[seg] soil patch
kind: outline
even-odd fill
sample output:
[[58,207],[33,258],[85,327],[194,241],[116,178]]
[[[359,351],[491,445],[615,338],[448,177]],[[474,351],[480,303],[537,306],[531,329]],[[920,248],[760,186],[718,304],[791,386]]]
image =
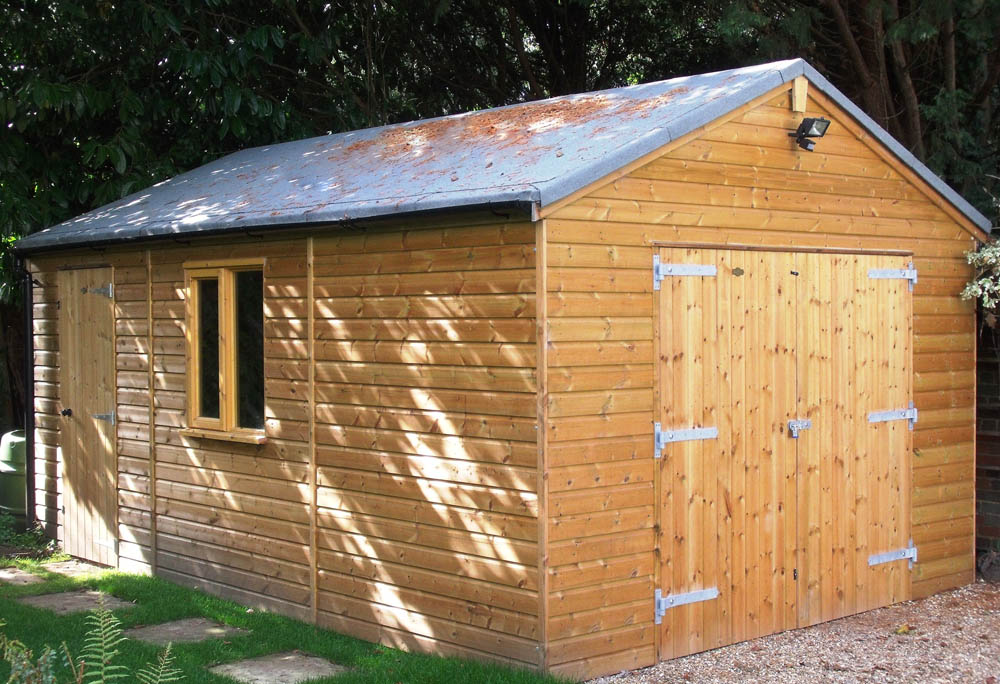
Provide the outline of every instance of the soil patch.
[[0,544],[0,558],[19,559],[42,559],[52,554],[52,550],[42,548],[19,546],[13,546]]

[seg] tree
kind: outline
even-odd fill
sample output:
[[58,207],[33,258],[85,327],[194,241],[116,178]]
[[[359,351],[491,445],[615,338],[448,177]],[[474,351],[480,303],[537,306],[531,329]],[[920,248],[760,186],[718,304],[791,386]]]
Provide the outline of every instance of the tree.
[[729,5],[721,29],[761,60],[795,54],[805,57],[887,131],[986,214],[995,217],[996,172],[1000,138],[1000,0],[740,0]]
[[1000,0],[696,0],[680,3],[652,0],[414,0],[401,4],[382,0],[162,0],[119,2],[106,0],[14,0],[0,15],[0,234],[0,350],[11,382],[20,383],[20,310],[10,245],[17,238],[244,147],[725,68],[798,55],[806,57],[873,117],[983,210],[990,211],[997,175],[1000,60]]

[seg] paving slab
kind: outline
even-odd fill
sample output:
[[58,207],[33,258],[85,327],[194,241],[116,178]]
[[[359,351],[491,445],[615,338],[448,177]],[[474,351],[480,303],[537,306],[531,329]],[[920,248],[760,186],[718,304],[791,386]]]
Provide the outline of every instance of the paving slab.
[[4,568],[0,570],[0,583],[16,585],[26,585],[38,583],[44,581],[43,578],[29,572],[16,568]]
[[117,598],[97,591],[89,590],[74,591],[39,595],[17,599],[20,603],[34,607],[48,610],[60,615],[89,611],[100,607],[102,596],[104,607],[109,610],[115,610],[135,607],[132,603]]
[[71,559],[71,560],[45,564],[42,566],[45,570],[73,578],[85,577],[99,573],[109,568],[107,568],[82,561]]
[[323,677],[328,677],[347,672],[349,668],[319,657],[306,654],[299,651],[291,651],[261,657],[228,663],[209,668],[215,674],[232,677],[238,681],[250,684],[296,684]]
[[246,634],[247,630],[229,626],[200,617],[196,617],[129,629],[123,633],[126,637],[162,646],[167,644],[190,643],[231,636]]

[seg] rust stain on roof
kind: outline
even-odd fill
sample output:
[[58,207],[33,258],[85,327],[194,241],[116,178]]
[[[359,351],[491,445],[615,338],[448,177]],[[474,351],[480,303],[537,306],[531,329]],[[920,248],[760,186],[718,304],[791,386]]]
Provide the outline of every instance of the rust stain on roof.
[[532,152],[548,151],[552,147],[531,147],[531,140],[536,134],[567,126],[587,124],[600,119],[623,116],[627,117],[646,118],[678,96],[688,93],[690,88],[679,86],[655,97],[642,99],[598,94],[547,100],[431,120],[416,124],[387,127],[371,138],[356,141],[345,147],[333,148],[327,159],[337,162],[344,157],[377,150],[382,161],[408,156],[436,147],[435,142],[458,146],[487,145],[499,150],[523,147]]

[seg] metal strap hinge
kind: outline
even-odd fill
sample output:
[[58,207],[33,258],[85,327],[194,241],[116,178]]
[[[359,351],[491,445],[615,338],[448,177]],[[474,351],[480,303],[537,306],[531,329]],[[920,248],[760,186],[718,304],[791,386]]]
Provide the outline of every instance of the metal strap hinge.
[[654,255],[653,260],[653,286],[654,290],[660,290],[660,282],[667,276],[697,276],[704,277],[717,275],[717,267],[714,265],[661,263],[658,255]]
[[909,430],[914,430],[914,425],[918,419],[918,411],[914,406],[912,400],[909,404],[909,408],[904,409],[870,412],[868,415],[868,423],[886,422],[900,420],[909,420]]
[[81,292],[84,294],[93,294],[102,295],[110,299],[113,299],[114,290],[113,283],[110,283],[104,287],[90,288],[81,288]]
[[917,548],[915,547],[912,539],[910,539],[908,547],[883,553],[870,555],[868,561],[868,565],[872,566],[904,559],[909,559],[909,569],[917,562]]
[[918,279],[916,270],[912,261],[906,269],[869,269],[868,274],[869,278],[874,279],[904,279],[909,281],[909,290],[912,291]]
[[662,449],[669,443],[684,441],[716,439],[718,436],[718,427],[707,427],[663,430],[660,422],[654,423],[654,458],[660,458],[662,454]]
[[114,411],[109,413],[92,414],[92,417],[97,420],[101,420],[109,422],[113,427],[116,422],[116,416]]
[[662,618],[668,609],[688,604],[714,599],[719,596],[719,590],[714,587],[681,594],[676,594],[663,596],[661,589],[656,589],[654,593],[655,607],[654,606],[655,624],[661,624]]

